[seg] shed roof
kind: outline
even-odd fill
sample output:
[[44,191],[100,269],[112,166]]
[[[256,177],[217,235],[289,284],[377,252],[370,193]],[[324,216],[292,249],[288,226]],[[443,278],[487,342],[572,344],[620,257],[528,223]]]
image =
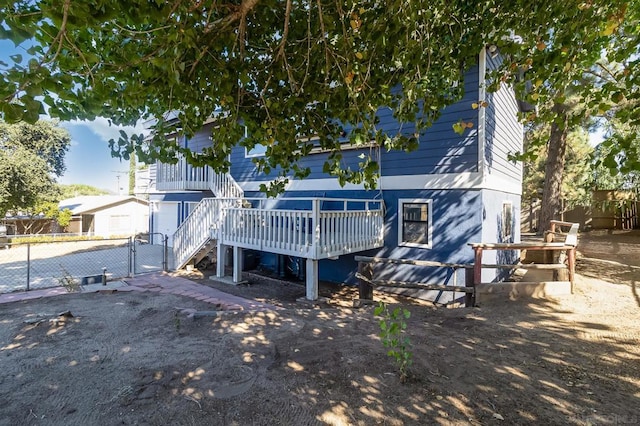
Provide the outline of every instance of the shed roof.
[[59,202],[59,209],[69,209],[75,215],[101,210],[116,205],[125,203],[131,201],[147,204],[149,203],[145,200],[134,196],[106,195],[102,195],[98,196],[79,196],[63,200]]

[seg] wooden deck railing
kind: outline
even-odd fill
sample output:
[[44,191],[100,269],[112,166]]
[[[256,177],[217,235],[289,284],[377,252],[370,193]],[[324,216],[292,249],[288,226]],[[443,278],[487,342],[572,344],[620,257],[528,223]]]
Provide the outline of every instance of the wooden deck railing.
[[159,162],[156,163],[156,189],[161,190],[209,190],[211,176],[214,172],[208,167],[195,167],[187,163],[187,161],[181,156],[175,164],[170,164]]
[[167,164],[158,161],[156,165],[156,188],[161,191],[170,190],[210,190],[219,198],[242,198],[244,194],[242,189],[229,173],[215,173],[211,167],[207,166],[196,167],[191,165],[181,156],[178,160],[176,164]]
[[[433,261],[406,259],[396,259],[356,256],[355,260],[359,262],[356,276],[359,280],[360,286],[360,303],[373,300],[373,288],[378,286],[457,292],[465,293],[465,306],[474,306],[481,286],[503,286],[509,288],[508,284],[518,285],[541,284],[520,282],[482,283],[482,270],[486,268],[497,269],[507,269],[567,270],[572,292],[575,278],[575,255],[578,236],[578,224],[566,222],[552,221],[551,229],[547,232],[545,242],[503,243],[469,243],[474,251],[474,263],[464,264],[445,263]],[[375,279],[373,269],[373,264],[401,264],[433,268],[447,268],[453,271],[453,283],[457,283],[455,276],[458,270],[465,270],[464,286],[455,285]],[[561,257],[559,263],[543,264],[483,264],[482,254],[488,250],[544,250],[552,252],[562,251],[567,253],[567,265]],[[562,231],[562,227],[570,227],[568,231]]]
[[242,189],[229,173],[216,173],[211,170],[209,172],[209,187],[216,197],[223,198],[244,198],[244,193]]
[[[174,234],[174,253],[177,268],[181,267],[213,238],[219,240],[222,244],[244,248],[311,259],[323,259],[383,246],[383,209],[381,201],[352,199],[312,198],[280,198],[276,200],[227,198],[206,198],[199,203]],[[293,204],[300,209],[278,208],[278,203]],[[332,208],[322,209],[324,202],[332,204]],[[241,207],[250,204],[256,207]]]
[[[224,231],[221,236],[223,244],[281,254],[287,254],[305,258],[322,259],[382,246],[383,240],[383,210],[381,201],[349,199],[309,198],[280,198],[277,202],[297,203],[300,209],[285,209],[266,205],[273,200],[245,200],[245,202],[257,202],[258,206],[254,208],[238,207],[229,208],[225,218]],[[343,204],[341,208],[335,206],[331,209],[322,209],[323,202]]]

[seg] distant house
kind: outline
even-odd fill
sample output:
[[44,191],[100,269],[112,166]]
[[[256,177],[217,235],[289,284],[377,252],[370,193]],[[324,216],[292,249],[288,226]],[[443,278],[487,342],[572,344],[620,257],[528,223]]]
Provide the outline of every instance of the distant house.
[[[492,94],[485,90],[489,72],[497,67],[501,58],[482,49],[476,64],[466,72],[464,79],[465,98],[443,110],[440,118],[420,136],[418,149],[412,153],[375,148],[381,168],[377,191],[366,190],[362,185],[339,186],[337,179],[324,173],[322,165],[329,154],[320,150],[311,153],[300,161],[300,167],[310,167],[312,174],[305,180],[291,180],[284,194],[276,199],[266,199],[259,187],[277,176],[257,172],[252,158],[265,155],[264,147],[257,146],[252,151],[236,145],[230,152],[230,173],[218,174],[209,168],[190,166],[182,156],[173,164],[158,162],[149,167],[150,226],[153,232],[167,234],[178,269],[216,248],[218,276],[224,276],[226,254],[233,251],[233,279],[238,282],[243,264],[284,275],[292,274],[307,281],[307,299],[317,299],[319,280],[354,283],[358,265],[354,258],[355,253],[390,258],[425,260],[457,264],[473,262],[473,252],[467,243],[519,241],[522,164],[510,161],[509,154],[522,150],[523,128],[517,116],[521,108],[512,89],[506,85]],[[415,268],[408,265],[395,265],[381,270],[381,278],[389,280],[464,285],[464,274],[456,274],[446,269]],[[211,121],[192,137],[173,135],[180,145],[197,152],[211,145],[211,128],[217,124]],[[413,134],[414,126],[397,122],[388,108],[378,110],[379,127],[390,134]],[[361,154],[369,154],[371,148],[344,147],[343,166],[357,167]],[[456,134],[451,127],[461,119],[473,125],[462,135]],[[452,296],[433,291],[425,297],[444,303]],[[483,281],[501,280],[496,270],[483,270]],[[487,253],[486,262],[496,261],[496,253]],[[249,252],[256,261],[249,263]],[[506,258],[499,263],[514,261]]]
[[99,196],[81,196],[63,200],[59,204],[60,209],[69,209],[72,213],[72,220],[67,229],[69,233],[74,233],[107,237],[114,236],[133,235],[139,233],[148,232],[149,212],[148,202],[134,196],[122,196],[103,195]]
[[7,215],[1,222],[1,224],[7,227],[7,231],[9,235],[49,234],[64,232],[63,231],[55,220],[49,218],[45,218],[44,215],[32,216],[19,214],[17,215]]

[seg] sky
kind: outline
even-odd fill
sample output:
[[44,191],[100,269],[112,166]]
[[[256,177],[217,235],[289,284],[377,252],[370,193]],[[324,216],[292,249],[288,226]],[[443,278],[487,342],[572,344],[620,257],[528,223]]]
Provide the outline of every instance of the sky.
[[[58,181],[62,184],[85,184],[109,191],[115,194],[121,193],[126,194],[128,190],[128,183],[129,161],[113,158],[107,141],[112,138],[117,139],[121,127],[109,126],[107,119],[99,118],[91,122],[84,121],[63,122],[59,124],[69,131],[72,140],[71,145],[65,157],[66,170],[64,174]],[[129,132],[142,130],[131,128],[123,128]]]
[[[121,192],[126,195],[128,189],[128,180],[129,162],[112,157],[108,142],[110,138],[118,139],[120,127],[110,126],[108,120],[102,117],[90,122],[84,121],[60,122],[60,126],[68,130],[71,137],[71,145],[65,157],[66,170],[62,177],[57,179],[60,184],[83,184],[106,190],[117,195]],[[0,40],[0,60],[12,65],[11,55],[19,53],[26,57],[25,47],[21,46],[16,48],[12,42],[5,40]],[[142,127],[137,128],[121,128],[129,133],[134,131],[138,133],[142,132]],[[40,116],[45,120],[50,117]]]

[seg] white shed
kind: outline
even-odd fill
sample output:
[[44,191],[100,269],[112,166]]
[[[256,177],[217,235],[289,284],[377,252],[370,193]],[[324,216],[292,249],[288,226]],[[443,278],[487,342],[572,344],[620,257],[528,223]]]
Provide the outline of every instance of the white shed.
[[133,196],[123,196],[104,195],[100,196],[81,196],[63,200],[59,204],[60,209],[69,209],[72,213],[72,221],[68,228],[68,232],[107,237],[114,236],[127,236],[142,233],[147,233],[149,228],[149,213],[147,201]]

